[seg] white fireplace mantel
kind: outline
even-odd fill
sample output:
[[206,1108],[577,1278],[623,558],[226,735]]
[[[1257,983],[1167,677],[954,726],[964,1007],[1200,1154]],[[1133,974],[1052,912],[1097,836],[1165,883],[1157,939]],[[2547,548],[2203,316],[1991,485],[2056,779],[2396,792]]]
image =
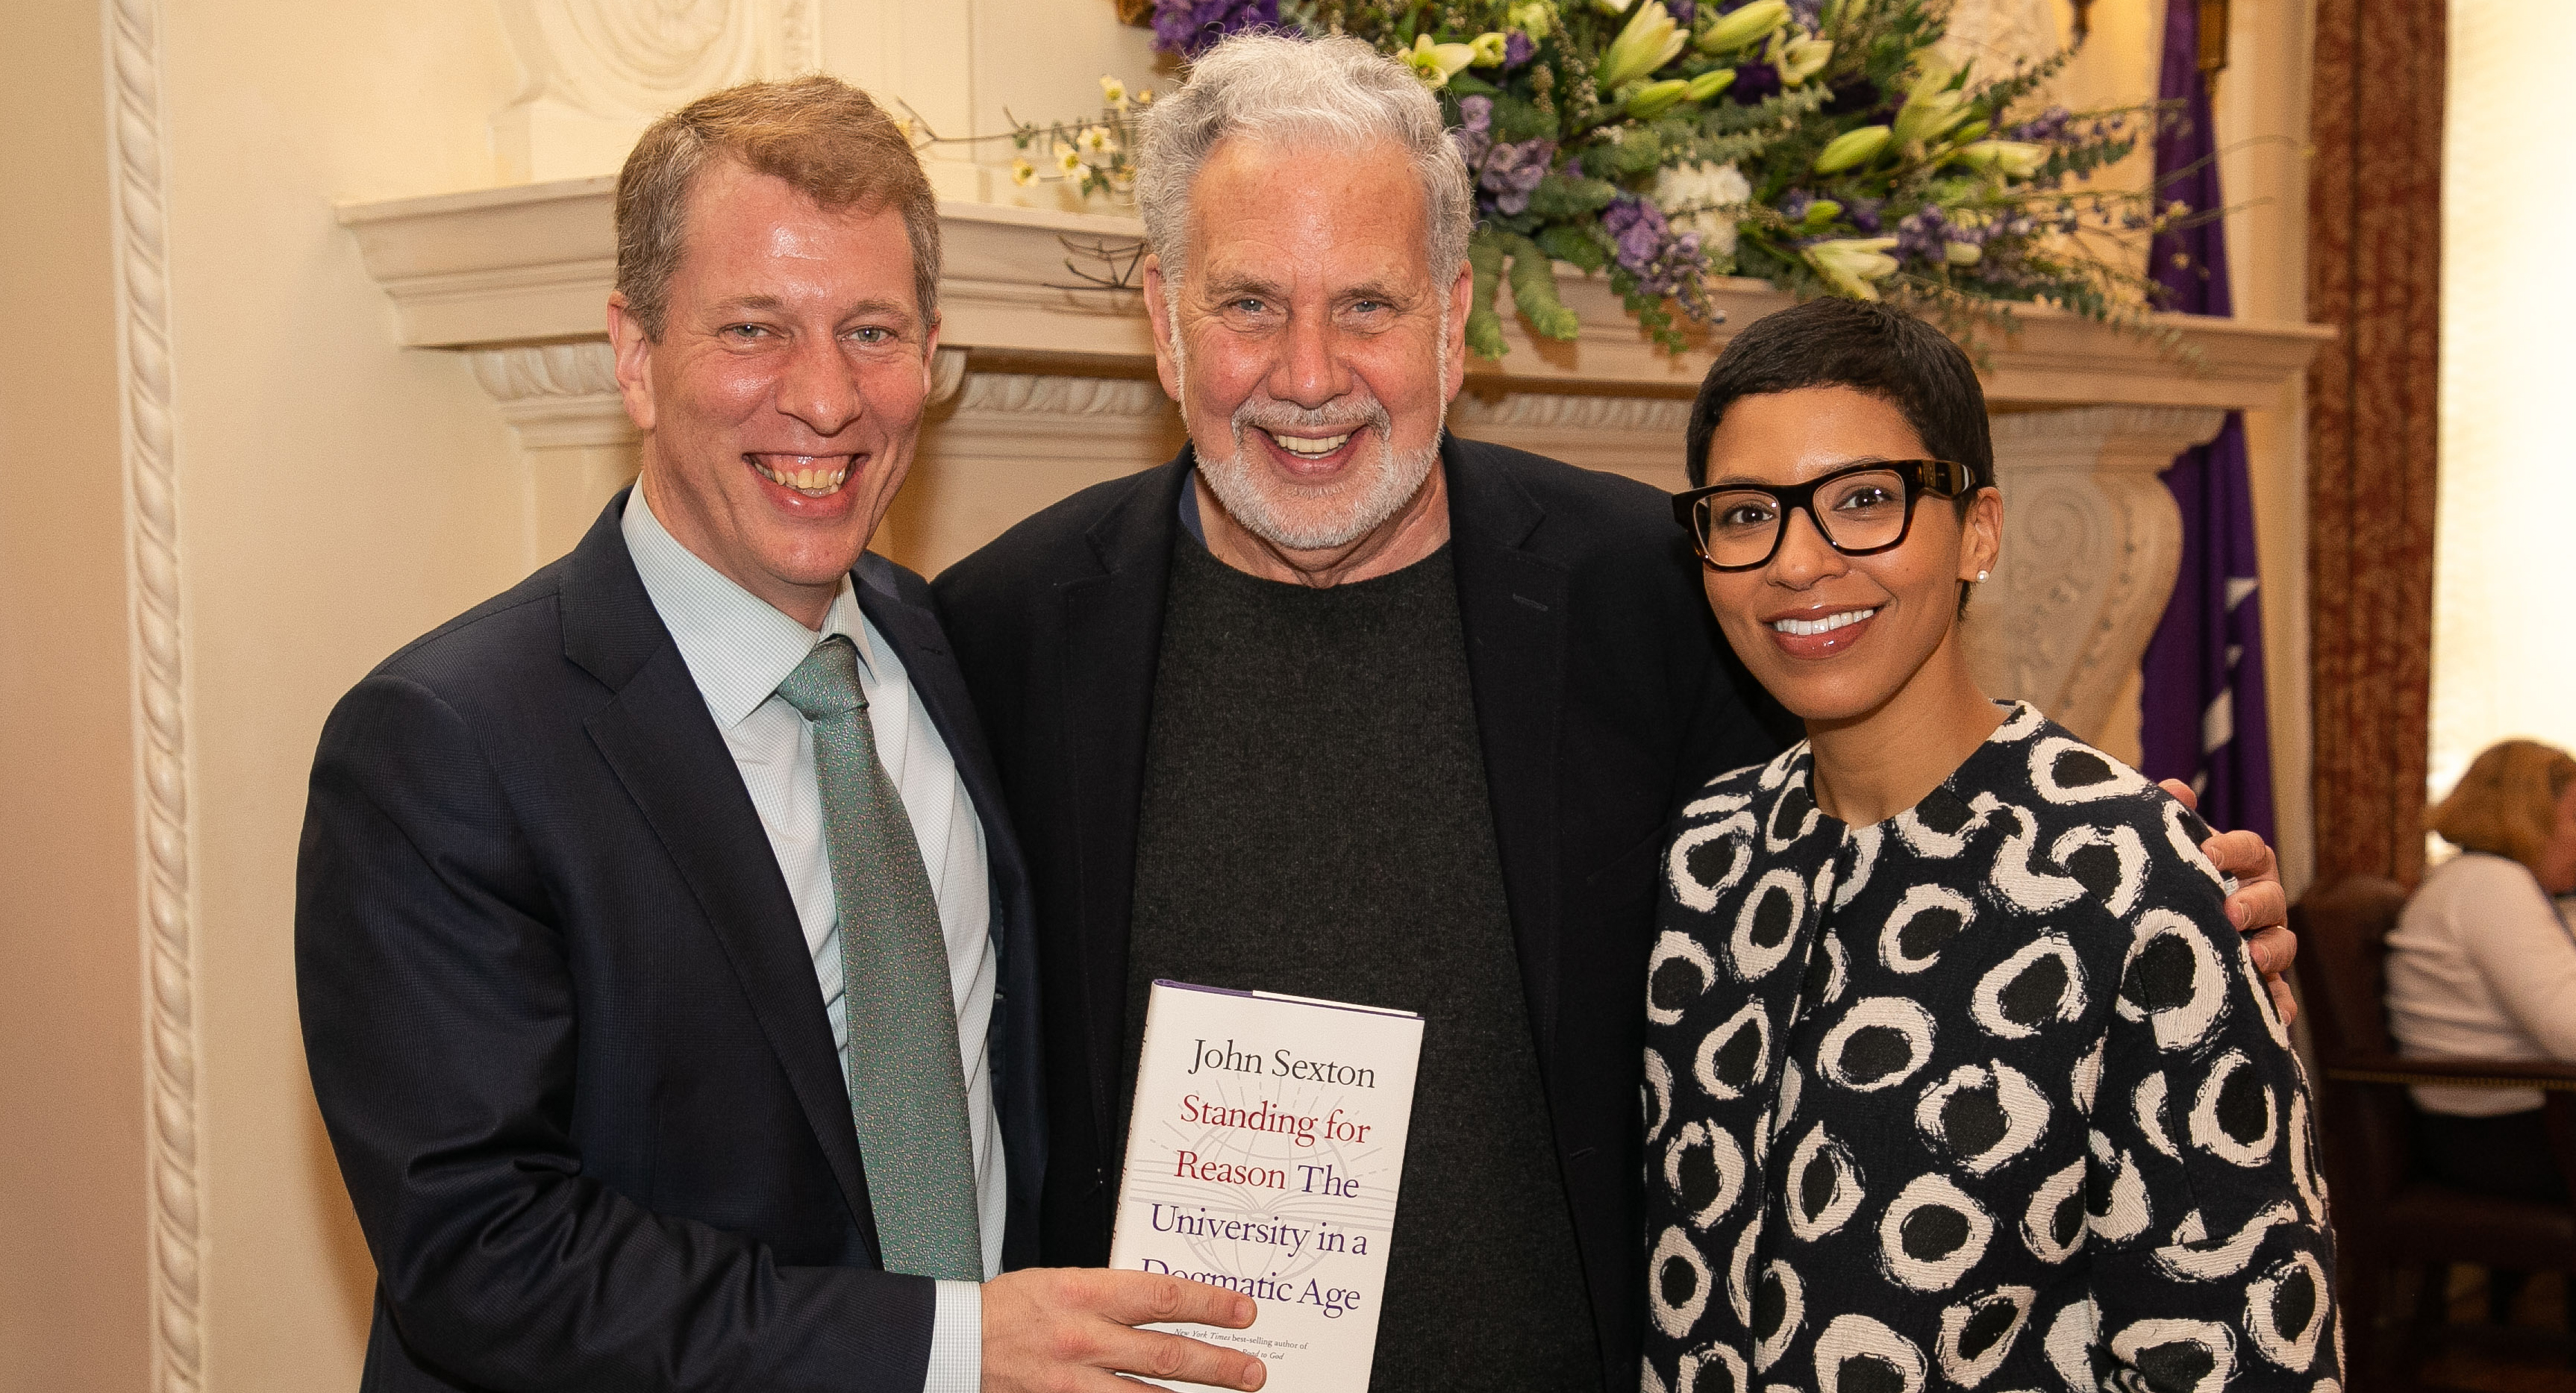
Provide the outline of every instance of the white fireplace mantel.
[[[602,177],[347,206],[339,217],[356,235],[366,267],[395,301],[401,344],[412,347],[459,349],[598,338],[614,270],[613,179]],[[1067,266],[1066,240],[1123,245],[1143,235],[1134,218],[951,201],[942,203],[942,339],[945,344],[1017,360],[1140,371],[1150,363],[1151,347],[1138,293],[1085,287]],[[2032,308],[2012,340],[1989,345],[1988,395],[2001,409],[2108,404],[2236,408],[2271,407],[2331,329],[2168,314],[2155,317],[2156,328],[2175,332],[2186,353],[2054,309]],[[1568,270],[1559,289],[1585,330],[1576,344],[1534,341],[1508,316],[1505,331],[1513,350],[1500,364],[1474,363],[1474,381],[1484,391],[1549,388],[1594,393],[1688,395],[1706,368],[1706,350],[1671,358],[1641,336],[1603,280]],[[1715,291],[1728,322],[1708,337],[1711,351],[1735,328],[1792,302],[1763,282],[1728,278]]]
[[[2210,439],[2228,410],[2284,406],[2327,327],[2157,315],[2150,334],[2124,333],[2052,308],[2020,310],[2014,335],[1982,345],[2010,532],[2004,562],[1972,613],[1971,648],[1992,691],[2024,696],[2117,751],[2134,746],[2134,715],[2121,712],[2122,694],[2169,592],[2179,555],[2180,519],[2155,474],[2177,452]],[[878,545],[926,572],[943,566],[1048,501],[1170,455],[1182,438],[1175,415],[1152,377],[1152,348],[1139,291],[1086,285],[1110,267],[1077,249],[1133,247],[1142,227],[1130,217],[943,201],[939,397],[914,470]],[[531,534],[543,556],[565,548],[635,467],[635,435],[617,402],[603,315],[614,272],[613,178],[587,178],[342,207],[366,267],[393,300],[401,346],[464,352],[531,461]],[[1559,292],[1584,327],[1578,343],[1535,340],[1508,315],[1504,361],[1475,361],[1449,423],[1457,432],[1678,488],[1688,402],[1714,353],[1736,329],[1792,301],[1762,282],[1731,278],[1714,289],[1726,320],[1675,358],[1642,336],[1602,279],[1560,267]]]

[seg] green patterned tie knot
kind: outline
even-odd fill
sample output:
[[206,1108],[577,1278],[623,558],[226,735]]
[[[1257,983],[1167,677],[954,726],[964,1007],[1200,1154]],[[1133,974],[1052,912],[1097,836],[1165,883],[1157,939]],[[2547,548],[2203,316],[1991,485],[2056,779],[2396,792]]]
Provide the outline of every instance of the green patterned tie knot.
[[837,633],[820,642],[777,688],[777,694],[807,720],[817,722],[867,709],[868,703],[859,684],[855,651],[849,639]]

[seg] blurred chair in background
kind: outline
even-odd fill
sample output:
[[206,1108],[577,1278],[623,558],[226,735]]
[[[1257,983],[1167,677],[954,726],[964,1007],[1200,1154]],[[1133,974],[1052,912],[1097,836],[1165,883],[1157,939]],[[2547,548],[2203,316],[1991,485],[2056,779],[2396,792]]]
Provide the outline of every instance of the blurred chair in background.
[[2561,1184],[2576,1180],[2576,1066],[2518,1060],[2400,1057],[2393,1050],[2382,1001],[2388,941],[2408,897],[2398,884],[2376,877],[2351,877],[2311,894],[2290,913],[2304,952],[2299,968],[2322,1075],[2323,1149],[2338,1244],[2338,1287],[2346,1323],[2348,1387],[2356,1393],[2404,1385],[2389,1373],[2397,1366],[2379,1346],[2379,1313],[2393,1271],[2408,1264],[2426,1268],[2419,1324],[2437,1323],[2451,1263],[2476,1263],[2493,1270],[2576,1274],[2576,1211],[2567,1203],[2501,1196],[2447,1182],[2429,1173],[2418,1156],[2411,1088],[2536,1091],[2546,1100],[2538,1116]]

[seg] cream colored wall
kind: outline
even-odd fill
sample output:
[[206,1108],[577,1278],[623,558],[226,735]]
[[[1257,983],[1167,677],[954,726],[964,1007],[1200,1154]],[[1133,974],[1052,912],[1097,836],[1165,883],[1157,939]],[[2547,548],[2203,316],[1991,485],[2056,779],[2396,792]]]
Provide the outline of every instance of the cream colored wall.
[[399,644],[513,581],[530,566],[520,531],[528,479],[504,428],[460,356],[394,350],[390,310],[333,214],[337,202],[489,181],[485,120],[509,97],[515,76],[494,13],[435,0],[240,0],[221,6],[168,6],[165,55],[180,518],[187,601],[203,1037],[206,1387],[214,1393],[343,1393],[357,1384],[372,1276],[310,1099],[296,1017],[291,952],[294,860],[307,771],[323,716],[340,693]]
[[0,324],[0,515],[0,824],[0,1119],[0,1389],[129,1393],[148,1379],[143,1074],[131,706],[100,6],[31,4],[12,10],[0,48],[0,123],[16,134],[0,143]]

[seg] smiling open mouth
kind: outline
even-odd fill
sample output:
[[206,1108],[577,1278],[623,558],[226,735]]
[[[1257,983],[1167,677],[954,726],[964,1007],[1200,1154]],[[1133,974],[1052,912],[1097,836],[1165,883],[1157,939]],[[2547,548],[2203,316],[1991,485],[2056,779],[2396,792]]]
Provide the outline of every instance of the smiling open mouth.
[[774,467],[759,456],[745,456],[748,463],[767,480],[810,498],[828,497],[842,486],[851,472],[853,460],[850,456],[775,456],[782,467]]
[[1817,620],[1803,620],[1790,618],[1774,621],[1771,627],[1779,632],[1799,636],[1811,636],[1830,632],[1870,618],[1877,612],[1874,607],[1843,612]]
[[1319,459],[1333,453],[1349,440],[1354,431],[1328,437],[1308,438],[1283,435],[1272,431],[1264,431],[1269,438],[1283,450],[1302,458]]

